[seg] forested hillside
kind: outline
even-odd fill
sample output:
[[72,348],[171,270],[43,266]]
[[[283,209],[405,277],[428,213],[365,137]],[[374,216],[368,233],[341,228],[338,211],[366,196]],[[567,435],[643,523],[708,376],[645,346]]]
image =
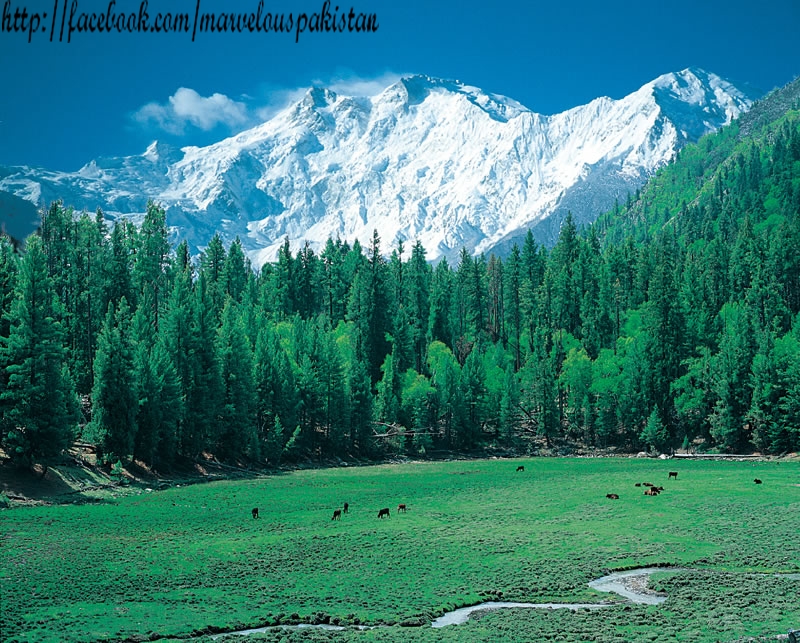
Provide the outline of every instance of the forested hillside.
[[375,234],[366,247],[331,239],[321,254],[284,245],[276,263],[253,272],[238,240],[226,249],[216,236],[195,265],[185,244],[169,247],[164,211],[151,203],[141,228],[123,222],[110,229],[101,215],[77,215],[56,202],[45,214],[40,235],[29,238],[22,256],[0,239],[0,399],[2,448],[16,462],[48,461],[76,437],[96,443],[106,462],[135,458],[159,470],[208,452],[226,461],[278,462],[313,457],[375,457],[398,452],[424,454],[432,449],[469,450],[493,445],[527,450],[530,438],[566,439],[603,447],[663,450],[692,444],[728,451],[756,448],[774,454],[800,448],[800,118],[796,95],[776,110],[773,95],[755,107],[751,116],[686,149],[637,196],[582,234],[568,218],[552,251],[536,245],[531,235],[505,259],[462,254],[457,265],[429,265],[421,244],[388,246]]

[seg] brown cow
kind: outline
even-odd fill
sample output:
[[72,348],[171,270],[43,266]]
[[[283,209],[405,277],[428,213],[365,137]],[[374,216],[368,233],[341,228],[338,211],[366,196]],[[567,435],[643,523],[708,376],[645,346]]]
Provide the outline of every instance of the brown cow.
[[333,514],[332,520],[339,520],[341,517],[342,512],[340,509],[336,509]]
[[610,493],[606,495],[606,498],[611,499],[619,499],[619,495],[614,493]]
[[380,509],[378,514],[378,518],[383,518],[384,516],[389,517],[390,517],[390,513],[389,508],[384,508]]
[[343,508],[343,513],[348,513],[349,505],[347,502],[345,502]]
[[668,474],[668,479],[674,478],[677,479],[678,473],[679,472],[670,471]]
[[762,484],[762,480],[761,480],[757,478],[755,480],[754,478],[754,483],[757,484]]
[[406,504],[399,504],[397,509],[398,513],[401,512],[406,512],[406,508],[407,510]]
[[524,470],[525,470],[523,465],[521,465],[517,467],[516,471],[519,472],[524,472]]
[[252,515],[253,519],[255,519],[259,518],[259,509],[257,508],[253,508],[252,511]]

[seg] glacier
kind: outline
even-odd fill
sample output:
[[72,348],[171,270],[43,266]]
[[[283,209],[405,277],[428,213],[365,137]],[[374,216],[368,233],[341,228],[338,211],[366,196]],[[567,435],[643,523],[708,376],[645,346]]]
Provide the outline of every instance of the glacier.
[[75,173],[20,166],[0,168],[0,192],[42,207],[59,198],[79,211],[101,208],[108,217],[140,219],[150,198],[163,205],[173,240],[187,240],[193,253],[201,252],[216,232],[228,243],[238,236],[255,267],[274,260],[287,237],[294,251],[306,243],[318,252],[329,238],[368,243],[376,229],[386,252],[399,240],[422,243],[429,260],[455,260],[463,247],[472,253],[504,253],[531,229],[539,243],[553,245],[568,210],[578,225],[587,224],[640,187],[660,167],[669,162],[683,145],[730,122],[750,107],[753,97],[713,73],[692,68],[660,76],[622,99],[602,97],[558,114],[541,115],[513,100],[460,82],[418,75],[402,78],[374,96],[346,96],[313,86],[301,98],[261,124],[208,146],[176,148],[155,141],[141,155],[93,160]]

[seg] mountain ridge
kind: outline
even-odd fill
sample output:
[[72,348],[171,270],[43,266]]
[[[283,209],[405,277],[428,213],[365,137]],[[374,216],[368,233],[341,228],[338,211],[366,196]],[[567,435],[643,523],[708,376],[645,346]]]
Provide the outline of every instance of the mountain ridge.
[[76,172],[57,172],[35,168],[0,168],[0,190],[42,206],[60,198],[73,207],[139,220],[150,197],[164,204],[173,238],[187,240],[195,253],[202,250],[216,231],[228,242],[238,235],[252,262],[258,266],[274,259],[287,236],[295,248],[307,241],[318,251],[329,237],[366,241],[375,228],[386,242],[420,239],[430,260],[456,257],[463,246],[473,253],[501,251],[532,229],[540,243],[553,244],[568,210],[579,225],[589,223],[669,161],[684,144],[720,127],[748,109],[753,100],[726,80],[697,68],[660,76],[619,100],[603,97],[554,115],[540,115],[514,100],[456,81],[417,75],[402,78],[373,97],[341,96],[326,88],[311,87],[303,97],[263,123],[205,147],[188,146],[179,150],[155,141],[140,155],[91,161]]

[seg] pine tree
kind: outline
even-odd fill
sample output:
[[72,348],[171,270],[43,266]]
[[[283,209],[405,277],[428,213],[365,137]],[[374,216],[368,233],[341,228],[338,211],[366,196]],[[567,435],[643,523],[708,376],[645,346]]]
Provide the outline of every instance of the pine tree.
[[504,270],[504,310],[505,316],[504,325],[506,330],[505,337],[506,342],[514,356],[514,369],[519,371],[522,361],[522,332],[523,328],[522,313],[522,281],[520,252],[518,247],[515,243],[510,255],[506,262]]
[[171,467],[177,453],[180,424],[183,414],[183,402],[180,381],[176,370],[162,339],[156,337],[152,323],[147,317],[146,307],[139,307],[134,317],[133,332],[136,341],[134,352],[134,361],[136,377],[138,405],[136,420],[137,429],[134,444],[134,456],[157,470]]
[[370,439],[372,434],[371,427],[373,416],[373,398],[371,392],[371,384],[369,375],[363,362],[358,361],[351,365],[348,379],[349,405],[350,447],[352,451],[368,456],[372,454],[374,446]]
[[224,304],[227,285],[225,271],[227,255],[219,235],[215,234],[202,254],[200,260],[200,273],[203,277],[202,281],[205,291],[205,305],[209,307],[214,319],[218,320]]
[[232,299],[235,303],[241,303],[243,298],[246,287],[252,276],[250,262],[245,256],[241,242],[238,235],[231,244],[226,257],[223,272],[223,279],[225,283],[225,291]]
[[[217,350],[217,319],[214,300],[209,291],[214,291],[205,285],[205,275],[201,272],[195,290],[192,306],[191,333],[188,366],[190,378],[185,396],[185,418],[182,429],[181,442],[182,452],[192,458],[197,457],[203,450],[212,449],[217,446],[221,428],[220,422],[223,412],[223,401],[224,389]],[[182,365],[178,365],[179,376]]]
[[116,460],[129,461],[133,454],[137,429],[138,399],[130,309],[124,296],[115,308],[111,303],[98,339],[98,348],[94,363],[94,385],[92,391],[92,411],[91,434],[99,445],[103,459],[108,462]]
[[[11,326],[11,310],[16,292],[15,288],[18,270],[18,263],[12,246],[5,237],[0,235],[0,392],[5,391],[8,380],[5,358],[2,348],[9,338]],[[2,407],[2,402],[0,402],[0,410]],[[1,414],[5,417],[5,411]]]
[[445,257],[437,264],[432,277],[430,295],[430,309],[427,334],[429,342],[440,342],[452,349],[454,345],[454,331],[451,311],[453,294],[453,275]]
[[659,416],[658,409],[654,406],[646,424],[639,438],[648,446],[651,451],[657,452],[661,452],[666,448],[669,438],[668,433],[664,425]]
[[714,409],[710,419],[712,436],[718,444],[727,450],[741,449],[750,437],[745,434],[744,417],[751,404],[752,393],[750,371],[755,351],[752,338],[752,329],[746,308],[735,303],[725,305],[720,313],[724,323],[724,327],[719,344],[719,350],[712,360],[713,388],[716,398]]
[[425,257],[425,250],[420,241],[416,241],[412,249],[411,257],[407,267],[407,277],[408,321],[410,329],[409,339],[411,343],[414,358],[413,365],[416,371],[421,372],[424,368],[426,356],[428,324],[430,313],[430,294],[432,270]]
[[74,435],[79,413],[79,408],[72,379],[66,366],[66,357],[63,347],[63,332],[58,320],[61,316],[60,308],[48,270],[42,242],[38,237],[30,237],[16,279],[14,299],[4,318],[8,324],[8,338],[3,338],[1,363],[5,365],[6,385],[0,394],[0,407],[3,411],[0,437],[4,449],[13,461],[30,465],[37,461],[48,461],[58,455],[69,443]]
[[157,332],[159,328],[161,311],[165,304],[168,278],[170,248],[167,235],[166,214],[164,209],[149,201],[146,207],[145,217],[139,230],[137,248],[133,273],[135,285],[140,298],[147,302],[147,312]]
[[255,384],[253,377],[253,358],[251,350],[237,306],[229,296],[222,311],[221,325],[218,331],[216,340],[221,379],[223,387],[219,436],[216,450],[221,456],[229,459],[244,456],[255,459],[259,457],[259,447],[255,422],[256,417]]

